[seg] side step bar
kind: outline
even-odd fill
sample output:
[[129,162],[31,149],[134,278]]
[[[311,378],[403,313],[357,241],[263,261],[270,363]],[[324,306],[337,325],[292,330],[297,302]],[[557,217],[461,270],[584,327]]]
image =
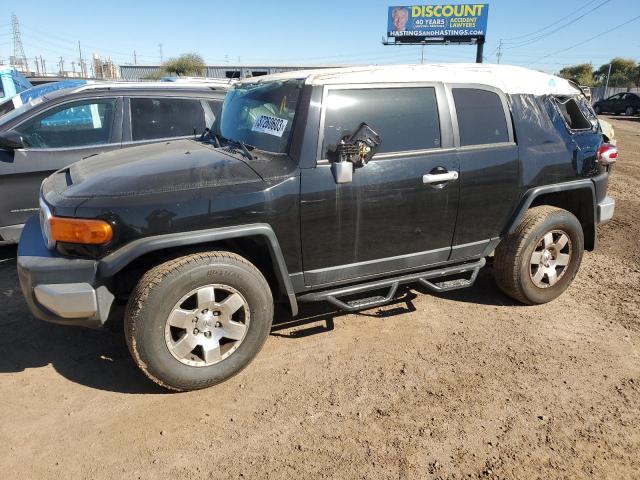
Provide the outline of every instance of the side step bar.
[[[404,275],[330,290],[304,294],[298,297],[298,301],[310,302],[326,301],[343,310],[350,311],[355,311],[383,305],[391,301],[395,295],[398,285],[417,282],[434,292],[442,292],[471,286],[475,281],[479,271],[487,261],[483,258],[476,261],[459,265]],[[348,301],[343,301],[339,297],[349,296],[389,287],[386,296],[376,296]],[[470,278],[438,281],[430,281],[439,278],[462,274],[471,272]]]

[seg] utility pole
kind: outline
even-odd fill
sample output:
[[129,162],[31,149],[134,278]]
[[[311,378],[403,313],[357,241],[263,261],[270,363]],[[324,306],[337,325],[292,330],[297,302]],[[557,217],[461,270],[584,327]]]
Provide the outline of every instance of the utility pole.
[[476,62],[477,63],[482,63],[483,61],[483,50],[485,41],[483,36],[477,40]]
[[421,64],[424,64],[424,54],[425,44],[423,43],[421,47]]
[[612,65],[611,62],[609,65],[607,77],[605,86],[604,97],[606,98],[608,94],[609,79],[610,77]]
[[71,62],[72,66],[72,70],[74,78],[75,76],[75,72],[76,74],[75,67],[75,63],[77,62],[73,61]]
[[137,65],[137,57],[136,50],[134,50],[133,53],[134,65]]
[[46,76],[46,71],[47,73],[46,66],[46,61],[41,57],[42,69],[45,76]]
[[497,62],[499,65],[501,60],[502,54],[502,49],[503,41],[501,40],[500,39],[497,54]]
[[14,61],[22,66],[26,74],[28,71],[28,66],[27,61],[22,42],[18,18],[14,13],[11,17],[12,32],[14,48]]
[[78,42],[79,54],[79,59],[81,75],[82,77],[86,77],[84,68],[84,64],[82,56],[81,44],[79,40]]
[[160,43],[158,45],[159,50],[160,64],[164,63],[163,62],[163,45],[164,44]]
[[60,76],[64,76],[64,60],[62,56],[60,56],[59,59],[59,72]]

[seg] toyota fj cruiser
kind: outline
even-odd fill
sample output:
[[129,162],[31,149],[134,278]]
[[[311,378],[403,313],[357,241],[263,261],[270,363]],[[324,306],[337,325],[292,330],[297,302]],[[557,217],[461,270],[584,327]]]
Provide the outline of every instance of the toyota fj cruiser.
[[125,304],[124,325],[127,343],[135,362],[154,382],[174,390],[198,389],[221,382],[244,368],[260,350],[270,331],[275,302],[284,302],[296,316],[299,302],[326,301],[348,311],[376,307],[392,300],[399,285],[416,282],[435,292],[471,286],[487,257],[493,255],[497,286],[525,305],[552,301],[568,287],[578,271],[584,251],[596,247],[596,225],[612,218],[615,201],[606,195],[608,178],[618,153],[604,142],[595,115],[581,94],[564,79],[521,68],[475,64],[371,67],[291,72],[241,81],[227,94],[219,123],[198,140],[185,139],[102,154],[65,167],[42,182],[39,217],[29,219],[19,244],[18,268],[22,290],[35,317],[67,325],[101,326]]

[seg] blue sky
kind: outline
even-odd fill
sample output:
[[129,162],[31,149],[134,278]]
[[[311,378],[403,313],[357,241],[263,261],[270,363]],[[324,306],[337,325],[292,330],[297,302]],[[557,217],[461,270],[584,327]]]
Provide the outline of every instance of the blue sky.
[[[82,42],[85,57],[94,53],[112,57],[118,64],[133,63],[133,50],[137,52],[137,64],[156,64],[160,61],[158,44],[162,43],[164,59],[185,52],[197,52],[209,63],[278,64],[357,64],[420,63],[420,46],[382,46],[381,40],[386,31],[387,6],[412,3],[372,0],[350,1],[248,1],[240,2],[183,0],[179,2],[139,0],[96,2],[69,0],[62,2],[31,0],[13,3],[13,11],[19,18],[26,56],[30,58],[42,55],[46,60],[48,70],[53,71],[60,56],[65,59],[65,68],[78,59],[77,40]],[[617,29],[613,27],[640,15],[640,0],[485,0],[490,6],[485,55],[490,62],[495,62],[499,39],[505,39],[502,63],[523,65],[554,73],[568,63],[592,62],[597,67],[615,55],[640,60],[640,19]],[[425,50],[425,62],[475,61],[475,46],[427,46]],[[10,26],[10,11],[3,8],[0,25],[0,58],[6,62],[13,49]],[[570,14],[568,18],[538,35],[516,39],[559,20]],[[457,1],[416,2],[416,4],[466,3]],[[582,18],[576,18],[603,3],[607,2]],[[602,36],[588,42],[582,42],[602,32]],[[561,26],[556,33],[544,34]]]

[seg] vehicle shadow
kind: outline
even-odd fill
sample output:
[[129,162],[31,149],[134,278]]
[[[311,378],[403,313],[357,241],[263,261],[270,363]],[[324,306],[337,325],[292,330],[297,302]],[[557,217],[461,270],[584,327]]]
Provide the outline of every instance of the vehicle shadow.
[[614,117],[611,117],[617,121],[625,121],[636,122],[640,122],[640,117],[638,116],[629,117],[625,116],[618,116]]
[[0,373],[16,373],[49,365],[66,378],[77,383],[97,389],[125,393],[165,393],[165,391],[146,378],[135,365],[129,354],[123,335],[106,330],[94,330],[50,324],[36,319],[29,312],[20,290],[16,268],[15,247],[5,246],[0,248],[0,364]]
[[[16,247],[0,247],[0,373],[17,373],[50,365],[61,375],[72,381],[89,387],[107,391],[136,394],[144,393],[161,394],[168,393],[146,378],[136,366],[130,356],[121,330],[92,330],[51,324],[37,320],[29,312],[20,291],[16,269]],[[271,335],[283,338],[296,339],[333,331],[335,320],[348,314],[325,302],[300,304],[300,314],[293,319],[286,308],[277,308]],[[459,302],[498,305],[518,305],[501,293],[496,287],[489,268],[479,274],[476,285],[471,288],[440,294],[436,296]],[[417,285],[413,284],[400,287],[393,301],[383,307],[357,312],[358,315],[382,320],[415,311],[414,301],[420,294],[433,294]]]
[[[382,307],[355,312],[361,316],[383,319],[417,311],[413,301],[420,295],[430,295],[456,302],[480,304],[494,306],[524,306],[502,293],[495,284],[491,265],[480,270],[476,281],[473,287],[439,293],[435,293],[418,283],[400,286],[394,300]],[[300,303],[300,314],[293,319],[283,307],[276,312],[271,335],[280,337],[293,339],[330,332],[334,327],[334,320],[349,314],[325,302],[316,303]]]

